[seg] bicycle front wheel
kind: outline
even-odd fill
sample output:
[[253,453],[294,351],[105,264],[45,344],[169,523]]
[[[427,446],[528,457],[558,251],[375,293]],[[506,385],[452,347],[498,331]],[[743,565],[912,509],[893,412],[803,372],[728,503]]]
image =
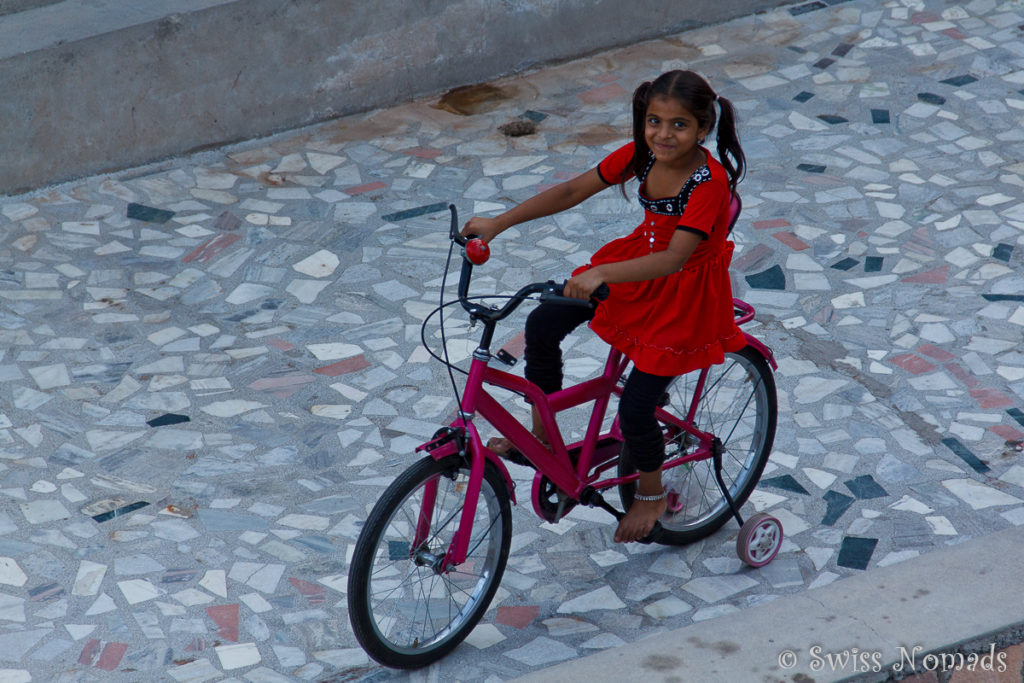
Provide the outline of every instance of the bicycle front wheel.
[[356,637],[368,654],[385,666],[408,669],[425,666],[445,656],[463,640],[482,617],[496,591],[507,561],[511,537],[511,513],[509,495],[503,478],[490,462],[486,465],[465,563],[451,568],[443,567],[443,558],[460,523],[470,471],[465,461],[455,455],[438,461],[428,457],[414,464],[388,487],[371,512],[360,535],[353,554],[348,582],[349,619]]
[[[694,419],[694,427],[719,438],[723,445],[723,479],[737,507],[742,506],[754,489],[766,465],[774,440],[777,418],[777,396],[773,375],[763,355],[748,345],[738,352],[726,354],[725,361],[708,369]],[[664,530],[659,542],[669,545],[684,545],[705,538],[722,527],[731,516],[731,511],[715,477],[713,460],[709,457],[664,470],[662,479],[668,496],[669,509],[660,520]],[[677,378],[669,388],[669,402],[663,409],[682,419],[693,400],[700,372],[694,372]],[[674,427],[663,423],[666,446],[666,461],[695,451],[698,445],[697,439]],[[626,476],[636,471],[624,443],[618,465],[619,476]],[[626,510],[632,504],[637,485],[633,482],[619,487],[622,504]]]

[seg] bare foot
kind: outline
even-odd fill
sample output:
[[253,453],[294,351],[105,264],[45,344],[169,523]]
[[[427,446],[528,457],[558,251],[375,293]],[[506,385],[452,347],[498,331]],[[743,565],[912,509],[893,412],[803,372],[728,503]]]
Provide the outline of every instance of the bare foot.
[[665,498],[655,501],[646,501],[634,500],[632,504],[620,522],[614,536],[614,541],[618,543],[632,542],[649,535],[655,523],[668,508]]
[[487,448],[493,451],[500,456],[507,454],[510,451],[514,449],[513,443],[507,439],[500,437],[492,437],[487,443]]

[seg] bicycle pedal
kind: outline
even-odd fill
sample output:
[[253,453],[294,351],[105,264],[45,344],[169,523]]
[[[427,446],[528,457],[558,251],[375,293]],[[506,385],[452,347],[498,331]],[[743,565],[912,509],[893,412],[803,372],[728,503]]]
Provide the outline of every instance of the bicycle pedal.
[[495,451],[495,452],[500,458],[515,464],[536,469],[535,466],[517,449],[513,448],[502,453]]
[[498,360],[506,365],[511,367],[516,365],[518,359],[503,349],[501,349],[494,355]]

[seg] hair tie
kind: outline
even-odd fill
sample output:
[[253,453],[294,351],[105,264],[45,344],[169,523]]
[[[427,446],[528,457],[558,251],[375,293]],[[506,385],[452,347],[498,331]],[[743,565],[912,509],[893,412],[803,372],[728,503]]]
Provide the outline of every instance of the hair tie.
[[721,99],[720,98],[718,94],[716,92],[714,96],[714,101],[717,102]]

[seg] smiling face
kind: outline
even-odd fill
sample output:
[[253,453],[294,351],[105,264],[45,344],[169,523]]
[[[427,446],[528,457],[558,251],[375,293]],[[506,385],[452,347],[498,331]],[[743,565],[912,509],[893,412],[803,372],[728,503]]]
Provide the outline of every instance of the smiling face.
[[697,155],[699,142],[707,135],[708,130],[700,126],[695,116],[676,99],[663,96],[654,96],[648,104],[644,130],[645,140],[656,160],[673,167],[684,167],[692,165]]

